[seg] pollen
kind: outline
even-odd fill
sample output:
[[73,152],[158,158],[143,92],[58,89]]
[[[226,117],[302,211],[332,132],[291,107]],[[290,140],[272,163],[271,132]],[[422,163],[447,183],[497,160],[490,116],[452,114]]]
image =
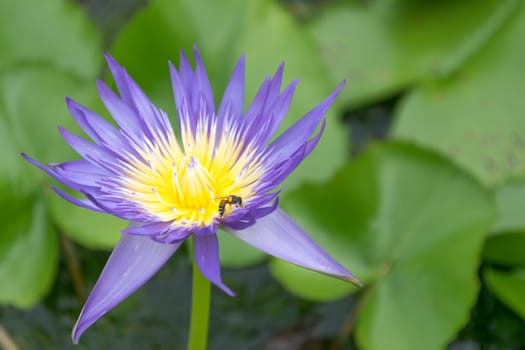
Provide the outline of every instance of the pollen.
[[235,203],[225,203],[224,199],[232,195],[242,198],[245,203],[253,195],[255,187],[263,173],[261,162],[255,155],[259,153],[249,149],[239,137],[237,130],[224,130],[219,138],[215,134],[215,124],[196,127],[195,135],[187,132],[182,133],[182,148],[174,135],[164,136],[153,142],[148,142],[139,149],[139,155],[134,156],[128,161],[123,180],[127,200],[133,202],[146,217],[156,221],[173,222],[174,225],[191,226],[206,226],[234,212],[240,206]]

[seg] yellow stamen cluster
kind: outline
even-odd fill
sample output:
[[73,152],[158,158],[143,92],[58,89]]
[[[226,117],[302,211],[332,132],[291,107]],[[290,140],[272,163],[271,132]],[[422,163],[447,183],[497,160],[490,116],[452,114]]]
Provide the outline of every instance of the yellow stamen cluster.
[[[143,160],[135,159],[130,165],[126,174],[127,180],[125,185],[129,200],[134,201],[155,219],[180,225],[192,225],[205,226],[211,224],[215,218],[219,218],[219,207],[221,200],[230,195],[242,196],[244,204],[253,194],[253,188],[257,183],[262,174],[261,164],[252,151],[243,148],[245,144],[233,132],[223,131],[220,139],[217,145],[215,140],[217,136],[206,127],[198,125],[194,135],[190,132],[182,130],[182,140],[184,150],[180,147],[174,135],[158,137],[154,144],[149,142],[141,148],[140,153]],[[227,216],[234,208],[227,204],[224,215]]]

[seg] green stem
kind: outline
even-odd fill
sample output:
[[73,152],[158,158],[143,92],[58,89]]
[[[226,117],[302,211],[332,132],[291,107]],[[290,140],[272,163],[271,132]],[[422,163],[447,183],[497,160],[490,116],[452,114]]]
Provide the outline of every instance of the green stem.
[[189,338],[187,350],[205,350],[207,344],[208,328],[210,304],[210,283],[201,273],[196,263],[193,261],[193,276],[191,316]]

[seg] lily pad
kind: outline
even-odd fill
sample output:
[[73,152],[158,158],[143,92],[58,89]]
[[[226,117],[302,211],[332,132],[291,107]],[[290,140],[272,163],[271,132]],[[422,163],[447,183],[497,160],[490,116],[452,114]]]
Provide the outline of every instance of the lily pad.
[[525,55],[525,46],[521,44],[525,35],[525,4],[521,1],[519,7],[503,28],[453,77],[418,89],[408,96],[400,108],[393,132],[396,137],[412,141],[436,150],[445,155],[472,173],[487,186],[496,187],[510,179],[523,177],[525,173],[525,102],[522,91]]
[[489,236],[485,243],[483,254],[483,260],[490,263],[495,264],[509,266],[525,266],[525,231],[507,231]]
[[40,62],[44,61],[83,77],[95,77],[99,71],[102,60],[100,41],[99,35],[85,13],[78,4],[72,1],[60,0],[39,1],[35,0],[19,0],[15,1],[2,1],[0,17],[0,70],[14,64],[23,64]]
[[486,0],[482,1],[395,1],[345,2],[329,8],[313,21],[311,27],[327,66],[334,80],[338,81],[344,76],[350,81],[348,93],[344,95],[349,105],[361,105],[379,98],[394,94],[407,86],[430,78],[444,76],[456,71],[469,57],[480,49],[514,12],[519,2],[514,0]]
[[[337,84],[331,81],[310,34],[281,7],[274,2],[261,0],[253,1],[233,0],[226,2],[213,2],[202,0],[186,0],[180,1],[154,0],[137,14],[117,38],[112,53],[153,99],[175,119],[175,114],[167,63],[169,59],[177,64],[180,47],[192,58],[192,46],[197,44],[214,89],[216,102],[220,99],[235,65],[241,54],[245,53],[247,57],[246,70],[246,101],[250,101],[267,74],[273,74],[282,61],[286,62],[284,82],[298,77],[302,79],[289,113],[278,133],[282,131],[327,96],[344,77],[339,78]],[[347,154],[344,129],[339,126],[332,110],[326,131],[317,148],[289,179],[288,184],[291,188],[303,181],[319,181],[328,179],[343,162]]]
[[[7,170],[1,174],[10,188],[17,189],[19,197],[40,187],[49,188],[51,180],[45,173],[26,162],[19,154],[23,152],[43,163],[67,161],[80,158],[61,137],[57,129],[58,124],[76,133],[83,134],[69,113],[64,100],[64,96],[69,96],[90,107],[98,109],[101,103],[97,101],[94,81],[87,83],[80,79],[46,65],[24,65],[0,74],[0,135],[5,135],[0,142],[6,145],[0,149]],[[50,202],[55,222],[66,233],[79,242],[88,246],[109,248],[118,238],[116,227],[123,228],[124,223],[117,224],[118,220],[89,212],[84,209],[76,208],[60,199],[56,198]]]
[[[69,96],[86,105],[100,105],[97,101],[94,81],[87,83],[83,80],[44,64],[37,65],[25,65],[6,71],[0,75],[0,117],[10,131],[12,141],[16,143],[13,148],[17,149],[17,153],[24,152],[43,163],[70,160],[74,158],[75,154],[59,134],[57,128],[58,124],[76,133],[82,133],[70,115],[64,100],[64,96]],[[23,172],[28,172],[26,167]]]
[[501,187],[495,190],[495,198],[498,211],[498,218],[491,230],[491,234],[486,241],[484,246],[483,257],[484,261],[494,264],[510,266],[525,266],[525,217],[523,214],[523,209],[525,205],[525,181],[521,180],[517,180],[508,183]]
[[58,262],[57,239],[51,225],[48,220],[44,203],[41,198],[29,198],[21,199],[0,193],[0,203],[3,209],[0,215],[3,224],[0,239],[0,286],[0,304],[10,304],[22,308],[29,308],[35,305],[48,291],[53,283]]
[[116,244],[120,237],[120,231],[126,227],[128,223],[121,219],[110,215],[106,215],[83,208],[78,207],[66,201],[54,193],[50,193],[48,197],[48,203],[50,212],[55,222],[59,225],[61,230],[76,242],[86,247],[94,249],[112,249]]
[[260,263],[266,259],[266,254],[248,245],[240,240],[225,232],[219,231],[218,236],[220,249],[219,249],[221,265],[222,267],[231,268],[236,268],[254,265]]
[[[442,349],[468,319],[470,307],[474,304],[479,286],[477,271],[483,239],[495,217],[495,209],[491,196],[474,180],[449,162],[433,153],[403,143],[389,143],[372,146],[341,171],[325,186],[306,186],[294,192],[285,204],[285,209],[324,247],[337,259],[366,283],[361,296],[362,308],[357,323],[357,340],[361,349]],[[324,300],[340,297],[343,293],[340,288],[331,293],[327,284],[313,273],[304,271],[297,277],[298,268],[281,261],[274,260],[271,267],[274,274],[287,289],[300,296]]]
[[522,211],[525,207],[525,181],[523,180],[510,182],[499,188],[495,192],[495,197],[498,210],[498,220],[495,224],[492,230],[494,233],[512,231],[525,231],[525,216]]
[[525,294],[525,269],[509,272],[504,272],[492,269],[487,269],[484,274],[485,281],[489,287],[500,300],[513,310],[525,320],[525,300],[523,297]]

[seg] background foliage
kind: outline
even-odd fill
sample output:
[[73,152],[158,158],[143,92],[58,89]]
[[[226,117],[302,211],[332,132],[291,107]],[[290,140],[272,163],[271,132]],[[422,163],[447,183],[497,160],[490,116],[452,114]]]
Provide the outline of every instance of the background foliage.
[[[274,72],[280,62],[286,62],[285,81],[302,78],[282,131],[320,101],[344,78],[349,82],[329,115],[326,132],[312,156],[289,178],[280,203],[325,248],[366,283],[362,290],[273,259],[267,264],[265,255],[221,234],[221,256],[226,280],[240,295],[232,299],[218,292],[214,296],[211,336],[211,348],[264,349],[520,349],[525,347],[525,216],[521,214],[525,203],[525,100],[522,87],[525,76],[525,4],[520,0],[439,1],[435,0],[288,1],[254,0],[158,0],[144,1],[0,0],[0,199],[2,223],[0,245],[0,345],[6,346],[9,335],[22,348],[71,348],[68,335],[85,294],[89,290],[125,223],[69,205],[50,192],[50,179],[21,160],[21,150],[44,162],[62,161],[76,157],[56,133],[57,124],[79,133],[62,100],[66,95],[107,116],[95,92],[95,79],[109,80],[103,60],[104,49],[112,53],[160,107],[176,118],[170,87],[167,61],[178,62],[180,48],[189,53],[196,42],[203,57],[218,101],[239,55],[247,54],[247,104],[266,75]],[[185,345],[189,296],[189,266],[181,253],[153,281],[87,332],[78,348],[148,348],[169,349]]]

